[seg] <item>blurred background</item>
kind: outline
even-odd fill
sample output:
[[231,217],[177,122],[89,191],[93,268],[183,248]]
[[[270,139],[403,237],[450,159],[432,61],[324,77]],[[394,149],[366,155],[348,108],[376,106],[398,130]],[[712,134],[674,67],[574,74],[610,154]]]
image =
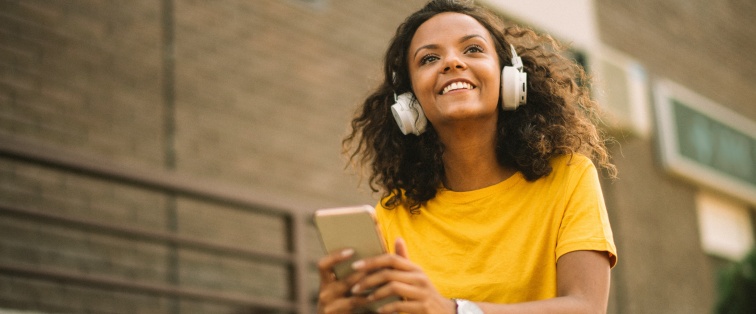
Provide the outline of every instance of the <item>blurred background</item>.
[[[142,0],[120,1],[98,0],[0,0],[0,313],[314,313],[318,281],[314,262],[323,254],[309,215],[317,208],[378,202],[341,154],[341,140],[357,107],[379,82],[383,52],[397,25],[426,0]],[[597,79],[592,89],[606,111],[602,129],[617,139],[611,148],[620,179],[601,180],[620,258],[612,276],[609,313],[711,313],[723,295],[720,274],[742,260],[753,248],[756,217],[756,36],[756,3],[749,0],[525,1],[479,0],[511,22],[550,34],[571,47],[568,53]]]

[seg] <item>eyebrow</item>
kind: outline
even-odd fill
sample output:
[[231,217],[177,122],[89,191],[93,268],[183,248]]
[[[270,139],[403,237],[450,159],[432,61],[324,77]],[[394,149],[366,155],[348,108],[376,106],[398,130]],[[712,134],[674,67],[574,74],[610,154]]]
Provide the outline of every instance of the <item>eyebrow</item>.
[[[476,34],[472,34],[464,36],[459,40],[459,44],[469,40],[473,38],[479,38],[483,40],[483,41],[487,43],[487,40],[482,35]],[[420,50],[427,49],[437,49],[439,45],[435,44],[430,44],[419,47],[416,51],[413,56],[413,59],[415,59]]]

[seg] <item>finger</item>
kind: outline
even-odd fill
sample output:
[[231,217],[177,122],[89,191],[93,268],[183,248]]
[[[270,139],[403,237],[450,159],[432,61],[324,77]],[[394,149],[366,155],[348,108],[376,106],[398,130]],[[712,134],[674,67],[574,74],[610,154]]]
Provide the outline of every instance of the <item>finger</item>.
[[319,302],[324,303],[328,303],[338,299],[346,297],[351,286],[349,286],[342,281],[334,281],[325,284],[321,284],[318,296]]
[[335,276],[333,274],[333,267],[337,264],[349,258],[354,255],[354,250],[350,248],[351,249],[347,249],[331,253],[321,258],[318,263],[319,275],[322,283],[330,282],[335,280]]
[[395,242],[395,248],[396,254],[407,259],[409,259],[409,254],[405,241],[401,238],[397,238]]
[[396,254],[384,254],[378,256],[355,261],[352,265],[353,269],[361,271],[372,272],[384,268],[391,268],[404,271],[418,271],[421,269],[409,260]]
[[351,292],[354,294],[360,293],[364,291],[374,289],[375,287],[379,287],[390,282],[399,282],[414,286],[425,287],[426,285],[423,279],[424,277],[422,273],[416,272],[399,271],[391,269],[384,269],[379,271],[369,274],[352,286]]
[[421,287],[416,286],[402,282],[393,281],[379,287],[368,296],[368,300],[373,301],[382,299],[393,296],[398,296],[406,300],[418,300],[423,299],[429,295],[430,295],[430,291],[426,291]]
[[327,304],[323,307],[324,313],[352,313],[356,309],[364,306],[370,302],[365,297],[350,297],[348,298],[342,298],[334,301]]
[[363,272],[354,272],[342,280],[336,280],[329,282],[325,284],[321,284],[319,295],[320,302],[330,302],[334,300],[351,296],[350,290],[352,286],[366,276],[367,274]]
[[415,302],[403,301],[399,300],[394,302],[389,303],[382,306],[376,311],[379,313],[420,313],[424,312],[422,304],[419,302]]
[[368,275],[368,273],[363,271],[355,271],[351,273],[348,276],[342,280],[344,284],[351,288],[353,286]]

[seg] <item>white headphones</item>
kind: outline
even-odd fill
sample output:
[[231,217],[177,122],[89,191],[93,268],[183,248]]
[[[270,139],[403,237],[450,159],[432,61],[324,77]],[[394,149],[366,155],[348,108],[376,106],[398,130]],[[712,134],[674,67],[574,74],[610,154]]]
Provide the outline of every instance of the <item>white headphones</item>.
[[521,105],[526,104],[527,98],[527,73],[524,72],[523,64],[521,59],[517,54],[513,45],[510,44],[512,55],[512,66],[505,66],[502,71],[501,82],[501,88],[502,108],[505,110],[516,110]]
[[427,119],[421,107],[413,93],[407,92],[398,96],[394,93],[395,104],[391,106],[392,113],[401,131],[405,135],[411,133],[415,135],[420,135],[425,131],[427,124]]
[[[522,61],[515,51],[514,46],[510,44],[512,55],[512,66],[505,66],[502,71],[501,78],[501,89],[502,109],[510,111],[515,110],[521,105],[526,104],[527,96],[527,73],[524,72]],[[395,104],[391,106],[392,113],[401,131],[405,135],[410,134],[419,135],[423,133],[427,126],[427,119],[421,107],[413,93],[407,92],[398,96],[394,93]]]

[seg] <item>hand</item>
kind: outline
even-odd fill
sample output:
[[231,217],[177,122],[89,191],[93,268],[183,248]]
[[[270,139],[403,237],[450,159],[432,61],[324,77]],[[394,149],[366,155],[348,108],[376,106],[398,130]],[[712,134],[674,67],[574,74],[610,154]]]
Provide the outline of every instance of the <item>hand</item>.
[[318,266],[320,278],[320,288],[318,306],[318,313],[322,314],[329,313],[352,313],[354,309],[364,305],[369,301],[364,297],[353,295],[350,292],[351,287],[367,274],[361,271],[356,271],[345,278],[338,281],[333,271],[335,265],[348,259],[354,255],[354,249],[347,249],[339,252],[335,252],[324,257],[319,260]]
[[364,259],[353,263],[353,269],[368,275],[356,282],[351,290],[352,294],[357,294],[364,291],[378,287],[374,292],[367,297],[368,302],[392,296],[399,296],[406,300],[389,303],[379,309],[379,313],[393,313],[397,312],[412,313],[456,313],[456,307],[453,301],[444,297],[437,291],[421,268],[410,261],[406,245],[400,237],[395,243],[396,255],[386,254],[376,257]]

